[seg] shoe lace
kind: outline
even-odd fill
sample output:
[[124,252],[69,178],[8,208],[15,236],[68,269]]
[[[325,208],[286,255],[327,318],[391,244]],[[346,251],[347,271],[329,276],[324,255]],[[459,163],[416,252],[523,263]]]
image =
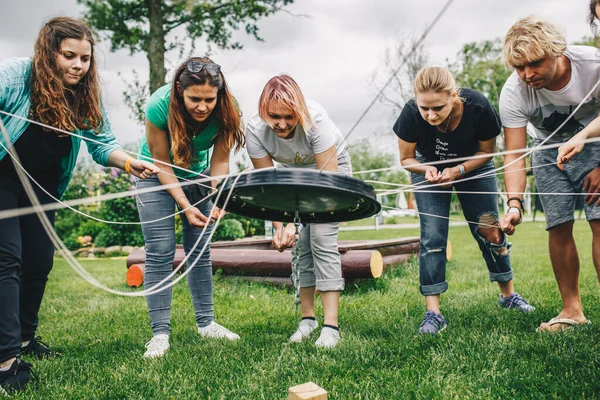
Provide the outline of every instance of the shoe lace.
[[509,309],[515,306],[519,307],[524,305],[528,305],[527,302],[518,294],[516,293],[511,296],[511,299],[507,308]]
[[162,337],[153,337],[150,341],[146,343],[145,347],[150,351],[155,351],[160,349],[164,346],[167,341],[167,339]]
[[432,313],[427,313],[425,316],[421,326],[424,326],[428,324],[432,324],[439,328],[442,324],[442,322],[441,317]]
[[40,349],[40,346],[44,346],[47,350],[49,347],[49,345],[42,340],[41,336],[38,336],[33,339],[30,342],[26,347],[31,347],[32,350],[37,351]]

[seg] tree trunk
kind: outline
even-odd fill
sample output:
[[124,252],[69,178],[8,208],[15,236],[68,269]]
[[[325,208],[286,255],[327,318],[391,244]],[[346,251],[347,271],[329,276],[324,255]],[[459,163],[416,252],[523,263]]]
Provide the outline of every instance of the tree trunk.
[[165,84],[166,71],[165,64],[165,34],[163,24],[163,19],[162,0],[145,0],[148,9],[148,13],[150,29],[149,30],[147,56],[150,68],[150,93],[152,93]]

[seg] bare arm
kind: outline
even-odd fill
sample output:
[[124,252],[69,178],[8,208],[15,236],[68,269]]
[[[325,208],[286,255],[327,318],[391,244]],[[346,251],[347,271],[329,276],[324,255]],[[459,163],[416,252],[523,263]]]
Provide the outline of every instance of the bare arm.
[[[213,151],[210,163],[210,172],[211,176],[220,176],[229,174],[229,164],[231,149],[227,149],[224,145],[224,140],[220,135],[216,140],[214,144]],[[214,179],[211,182],[213,188],[215,188],[218,184],[220,180]]]
[[583,150],[585,143],[584,143],[587,139],[600,136],[600,117],[598,117],[592,121],[582,130],[561,146],[558,150],[557,162],[559,169],[563,170],[563,163],[567,163],[571,158]]
[[[525,169],[526,165],[525,158],[518,159],[525,153],[526,145],[526,127],[516,128],[504,128],[506,151],[523,149],[523,151],[505,155],[504,160],[505,171],[504,180],[505,188],[508,198],[515,198],[522,199],[526,186],[526,173]],[[499,226],[508,234],[513,234],[516,226],[520,222],[521,216],[516,213],[507,213],[500,222]],[[516,200],[510,200],[509,206],[521,209],[521,203]]]
[[403,167],[410,172],[424,175],[428,183],[437,183],[440,179],[440,173],[435,166],[422,165],[416,158],[416,143],[407,142],[399,138],[398,139],[398,144],[400,156],[400,162]]
[[109,165],[115,167],[125,170],[129,159],[129,173],[141,179],[145,179],[160,172],[160,168],[149,162],[136,159],[132,157],[123,151],[118,149],[111,152],[108,159]]
[[[160,169],[165,173],[158,174],[158,179],[162,185],[176,184],[180,181],[174,175],[174,171],[170,164],[168,133],[158,128],[147,119],[145,123],[146,133],[146,139],[150,153],[154,159],[159,161]],[[185,195],[181,187],[178,186],[167,189],[168,193],[172,196],[178,206],[183,209],[187,209],[185,215],[189,223],[202,228],[208,220],[196,207],[191,207],[191,204]]]
[[[272,244],[274,248],[281,252],[287,248],[293,247],[294,243],[295,228],[293,224],[288,224],[284,230],[283,222],[273,221],[274,235],[273,234]],[[250,158],[255,170],[272,167],[274,166],[271,156],[267,154],[265,157],[258,159],[254,158]]]
[[492,159],[492,156],[486,157],[480,157],[481,156],[488,155],[494,152],[496,145],[496,137],[485,141],[479,141],[479,149],[475,154],[478,158],[471,159],[459,164],[463,166],[462,176],[461,173],[461,168],[458,166],[446,168],[442,171],[440,182],[449,184],[454,181],[461,178],[465,174],[477,169]]
[[336,146],[334,145],[327,150],[321,153],[314,155],[315,159],[316,167],[319,170],[334,172],[338,172],[338,166],[337,159]]

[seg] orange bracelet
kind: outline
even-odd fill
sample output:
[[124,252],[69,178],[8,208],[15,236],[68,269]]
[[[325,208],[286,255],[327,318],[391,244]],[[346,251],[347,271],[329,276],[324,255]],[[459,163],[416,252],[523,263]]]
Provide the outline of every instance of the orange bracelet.
[[125,164],[124,168],[127,173],[131,173],[130,169],[130,165],[133,159],[132,157],[129,157]]

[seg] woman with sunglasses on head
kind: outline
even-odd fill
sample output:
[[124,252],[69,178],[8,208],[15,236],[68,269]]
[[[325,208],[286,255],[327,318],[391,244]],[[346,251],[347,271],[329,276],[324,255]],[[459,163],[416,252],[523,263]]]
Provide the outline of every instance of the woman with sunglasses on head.
[[[121,150],[112,133],[102,106],[98,73],[96,67],[95,40],[89,27],[81,21],[66,17],[56,17],[47,22],[40,31],[35,45],[33,58],[14,58],[0,62],[0,109],[13,115],[0,114],[2,122],[23,168],[53,197],[61,198],[73,174],[82,139],[53,129],[68,131],[84,137],[89,152],[94,160],[101,165],[121,168],[142,179],[159,172],[159,168],[148,162],[134,159]],[[0,219],[0,392],[24,389],[29,379],[30,364],[21,361],[21,355],[45,358],[58,354],[45,346],[35,334],[38,324],[38,315],[48,276],[53,266],[54,246],[36,214],[17,217]],[[0,144],[0,211],[32,206],[18,175],[5,140],[2,134]],[[36,185],[31,183],[40,203],[52,203],[52,198]],[[54,224],[55,210],[45,212],[48,219]],[[27,118],[51,127],[46,128],[22,118]]]
[[[440,295],[449,288],[445,278],[450,205],[453,187],[457,190],[457,194],[473,237],[477,242],[489,272],[490,281],[497,282],[500,290],[499,305],[504,308],[527,312],[536,310],[514,291],[510,254],[511,245],[506,236],[498,227],[499,217],[497,191],[498,187],[491,154],[495,151],[496,137],[500,134],[501,126],[497,113],[484,95],[472,89],[459,89],[451,73],[443,67],[425,67],[418,72],[414,84],[415,99],[407,102],[393,128],[398,138],[401,165],[410,172],[417,206],[420,216],[420,252],[419,256],[420,290],[426,301],[427,310],[419,329],[420,334],[435,334],[446,328],[447,323],[440,311]],[[511,206],[508,211],[521,214],[522,210]],[[454,158],[475,157],[464,161],[453,161]]]
[[[279,75],[269,80],[264,88],[259,100],[259,111],[248,123],[246,128],[247,150],[255,169],[273,167],[275,162],[285,167],[309,168],[351,175],[351,164],[345,140],[324,109],[314,101],[305,99],[298,85],[289,75]],[[320,347],[335,347],[339,341],[338,310],[340,291],[344,289],[344,281],[342,277],[340,256],[337,244],[339,223],[310,223],[302,231],[298,240],[299,260],[299,287],[302,315],[302,319],[296,331],[290,338],[290,342],[300,342],[308,337],[318,326],[315,316],[314,305],[316,290],[320,293],[324,314],[324,326],[315,344]],[[285,226],[280,222],[274,222],[273,246],[280,251],[293,247],[295,242],[295,226],[291,223]]]
[[[137,183],[140,190],[198,178],[203,174],[219,176],[228,174],[231,148],[241,149],[245,143],[240,113],[219,65],[205,57],[188,59],[176,71],[172,82],[159,89],[151,96],[146,109],[146,135],[141,152],[142,157],[151,157],[159,162],[164,174]],[[172,272],[176,246],[174,217],[170,217],[177,206],[182,210],[183,240],[186,255],[196,246],[187,264],[196,263],[187,277],[195,313],[198,333],[202,336],[236,340],[240,337],[214,321],[212,270],[209,247],[198,257],[208,238],[212,228],[208,226],[201,238],[202,230],[214,218],[218,218],[218,212],[211,216],[212,202],[206,198],[211,189],[219,183],[215,178],[204,186],[194,185],[175,187],[162,191],[140,194],[137,204],[141,222],[159,220],[142,226],[146,247],[146,253],[144,285],[149,288],[161,281]],[[172,292],[170,288],[146,297],[151,321],[153,337],[146,345],[145,357],[153,358],[163,356],[169,348],[170,322],[170,312]],[[172,164],[180,168],[173,168],[166,164]]]

